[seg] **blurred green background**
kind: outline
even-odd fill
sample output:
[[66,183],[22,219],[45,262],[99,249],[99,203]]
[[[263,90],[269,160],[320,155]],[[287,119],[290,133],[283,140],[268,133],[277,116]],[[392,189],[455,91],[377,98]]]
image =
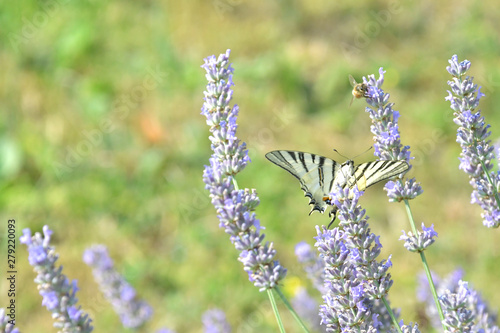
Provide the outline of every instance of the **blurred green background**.
[[[26,226],[37,232],[47,223],[54,232],[53,241],[67,277],[78,280],[80,305],[93,317],[95,331],[121,331],[119,319],[98,291],[90,270],[81,260],[83,250],[95,242],[107,245],[118,269],[156,311],[145,332],[164,326],[180,332],[201,332],[201,313],[214,306],[225,310],[234,331],[274,332],[278,330],[265,295],[250,284],[228,236],[221,230],[201,179],[202,171],[211,153],[205,119],[200,114],[206,82],[201,65],[205,57],[232,49],[230,59],[235,69],[234,103],[240,105],[238,136],[248,144],[252,162],[238,177],[239,186],[256,188],[262,201],[256,213],[266,228],[266,240],[274,242],[278,259],[289,270],[284,289],[291,298],[296,284],[304,284],[320,301],[294,257],[294,245],[302,240],[314,245],[315,225],[327,224],[328,218],[319,214],[307,216],[309,208],[298,184],[285,172],[265,160],[264,153],[278,148],[313,152],[341,160],[331,149],[335,148],[350,158],[362,153],[373,143],[364,100],[357,100],[349,107],[351,96],[349,73],[361,82],[361,76],[387,70],[384,87],[401,113],[400,124],[403,144],[410,145],[415,165],[409,175],[421,182],[425,193],[411,203],[416,223],[434,224],[440,238],[426,253],[432,270],[443,276],[460,265],[466,271],[465,278],[497,308],[500,298],[496,284],[500,273],[498,231],[483,228],[478,207],[469,205],[471,189],[466,175],[457,169],[459,150],[449,104],[444,99],[450,77],[445,69],[452,54],[472,61],[471,73],[486,95],[480,105],[494,132],[498,129],[500,114],[494,110],[500,101],[499,10],[492,0],[474,3],[379,1],[261,1],[225,0],[201,1],[29,1],[0,3],[1,68],[0,102],[0,196],[2,226],[10,218],[17,219],[17,236]],[[418,255],[407,252],[398,240],[402,229],[409,230],[403,204],[390,204],[381,186],[374,186],[362,199],[374,233],[381,235],[384,259],[392,253],[394,283],[390,297],[393,306],[401,308],[405,322],[418,321],[427,332],[415,295],[416,275],[423,270]],[[42,307],[24,245],[17,248],[18,327],[24,332],[53,332],[51,315]],[[6,268],[6,226],[0,231],[2,275]],[[284,308],[282,312],[289,332],[300,331]],[[374,159],[370,151],[354,159],[358,163]],[[8,284],[1,278],[0,288],[3,307]]]

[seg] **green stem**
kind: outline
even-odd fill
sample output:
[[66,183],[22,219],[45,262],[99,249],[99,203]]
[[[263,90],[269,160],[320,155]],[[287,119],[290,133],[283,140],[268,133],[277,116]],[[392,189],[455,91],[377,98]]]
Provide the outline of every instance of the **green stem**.
[[309,333],[309,331],[298,315],[293,308],[286,298],[283,294],[278,286],[277,285],[274,289],[280,297],[283,302],[287,308],[288,308],[292,315],[299,325],[304,331],[305,332]]
[[398,332],[402,333],[401,329],[393,312],[386,300],[385,297],[382,297],[381,299],[383,302],[392,320],[393,324],[396,328],[398,331]]
[[239,189],[238,184],[234,176],[231,176],[231,179],[234,187],[237,192]]
[[[441,321],[442,323],[444,319],[444,314],[439,301],[434,282],[433,281],[429,266],[424,253],[420,252],[421,259],[424,267],[425,272],[427,277],[431,292],[435,301],[436,305]],[[410,222],[413,231],[415,236],[417,235],[416,227],[414,222],[413,215],[410,208],[408,200],[404,199],[406,209]],[[443,325],[444,332],[447,328]]]
[[273,289],[268,289],[267,292],[271,305],[280,329],[280,332],[285,333],[285,330],[279,313],[274,296],[272,290]]

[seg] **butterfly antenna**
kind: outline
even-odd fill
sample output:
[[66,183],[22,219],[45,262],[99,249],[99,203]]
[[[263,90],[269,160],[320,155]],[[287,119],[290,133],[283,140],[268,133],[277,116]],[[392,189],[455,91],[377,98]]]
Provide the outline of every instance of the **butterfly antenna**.
[[361,153],[357,155],[352,158],[349,158],[339,152],[338,150],[334,148],[333,151],[340,155],[342,157],[346,159],[347,160],[353,160],[358,157],[366,153],[373,148],[371,145],[368,149]]
[[334,147],[333,151],[340,155],[342,157],[347,160],[349,160],[349,158],[342,154],[336,149]]
[[363,152],[357,155],[352,159],[354,159],[366,153],[372,149],[374,147],[372,146],[371,146]]

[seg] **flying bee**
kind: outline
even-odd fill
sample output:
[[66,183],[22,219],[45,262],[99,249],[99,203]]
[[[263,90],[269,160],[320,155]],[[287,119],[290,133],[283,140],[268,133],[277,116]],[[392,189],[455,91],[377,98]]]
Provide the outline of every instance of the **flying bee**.
[[357,83],[351,74],[350,76],[349,74],[349,79],[350,83],[353,87],[352,94],[353,96],[351,100],[350,105],[351,106],[354,99],[354,98],[358,99],[363,97],[365,98],[369,97],[368,92],[368,86],[364,83]]

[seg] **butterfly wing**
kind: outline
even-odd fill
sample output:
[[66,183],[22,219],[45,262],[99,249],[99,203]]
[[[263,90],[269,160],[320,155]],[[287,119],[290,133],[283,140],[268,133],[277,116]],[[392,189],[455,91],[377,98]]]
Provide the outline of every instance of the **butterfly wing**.
[[405,161],[373,161],[371,162],[365,163],[355,166],[353,176],[349,179],[348,184],[351,187],[357,185],[359,190],[363,190],[372,185],[405,172],[409,169],[409,164]]
[[371,185],[398,175],[405,172],[409,169],[409,164],[405,161],[375,161],[361,164],[354,167],[352,161],[347,161],[342,164],[328,158],[318,155],[308,153],[293,151],[278,150],[269,152],[265,155],[268,160],[284,169],[298,179],[305,194],[305,196],[311,198],[309,203],[312,207],[310,214],[314,211],[324,212],[328,206],[332,208],[328,215],[333,218],[328,226],[329,228],[336,218],[337,207],[330,205],[329,198],[329,194],[336,189],[336,185],[350,188],[357,186],[359,190],[364,190]]
[[308,153],[293,151],[278,150],[269,152],[265,155],[268,160],[284,169],[298,179],[305,194],[305,196],[311,198],[309,203],[312,207],[310,214],[316,210],[323,213],[329,205],[325,202],[324,198],[329,196],[330,190],[333,186],[336,176],[340,169],[340,164],[332,160],[322,156]]

